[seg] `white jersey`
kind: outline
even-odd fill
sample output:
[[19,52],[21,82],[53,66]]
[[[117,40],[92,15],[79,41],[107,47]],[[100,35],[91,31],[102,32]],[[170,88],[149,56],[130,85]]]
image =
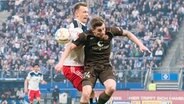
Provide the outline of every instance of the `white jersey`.
[[[72,51],[65,60],[64,64],[62,65],[69,66],[84,66],[84,48],[85,47],[81,46],[79,47],[78,47],[73,50]],[[69,26],[68,28],[70,29],[77,28],[81,28],[84,32],[84,28],[83,30],[82,26],[86,26],[80,22],[79,21],[75,19]],[[77,22],[78,26],[75,26],[74,21]],[[79,35],[77,34],[70,34],[72,35]],[[73,36],[75,37],[77,36]]]
[[39,84],[43,79],[43,74],[39,72],[31,71],[30,73],[29,71],[27,78],[26,78],[28,81],[28,89],[31,90],[39,90]]

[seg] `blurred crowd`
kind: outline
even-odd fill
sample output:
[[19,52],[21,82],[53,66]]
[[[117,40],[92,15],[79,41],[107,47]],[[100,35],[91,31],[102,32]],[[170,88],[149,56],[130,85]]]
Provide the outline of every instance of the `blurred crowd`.
[[0,89],[0,96],[1,100],[0,103],[3,104],[26,104],[24,102],[25,98],[25,94],[23,89],[21,88],[11,88],[7,89],[9,88],[3,88],[5,89]]
[[[73,4],[79,1],[87,1],[90,11],[90,18],[96,15],[100,15],[105,19],[107,26],[119,26],[132,32],[143,41],[144,44],[150,49],[152,53],[141,53],[136,45],[126,38],[115,38],[112,42],[113,47],[112,50],[111,61],[116,70],[122,70],[126,70],[128,77],[138,79],[139,77],[144,78],[145,70],[158,67],[162,64],[162,60],[167,52],[167,50],[171,45],[175,38],[182,22],[184,15],[184,0],[15,0],[10,0],[7,2],[0,2],[0,9],[4,8],[12,14],[7,19],[0,27],[0,78],[25,77],[27,72],[31,70],[31,64],[36,61],[40,64],[42,73],[46,76],[45,78],[49,80],[52,75],[55,80],[64,78],[56,75],[53,69],[54,64],[58,61],[63,50],[63,46],[58,44],[54,39],[54,32],[61,27],[67,27],[72,20],[73,15],[72,10]],[[22,90],[12,89],[7,89],[5,90],[0,90],[1,98],[11,98],[22,99],[23,94],[24,94]],[[119,71],[118,75],[118,81],[123,80],[124,75],[123,71]]]
[[[7,19],[2,25],[0,31],[0,70],[4,70],[0,74],[0,78],[5,77],[9,77],[16,76],[22,72],[19,71],[30,71],[32,63],[36,61],[40,64],[42,74],[50,74],[50,70],[53,69],[54,64],[58,61],[61,54],[63,50],[63,46],[58,44],[54,39],[54,32],[61,27],[67,27],[72,20],[73,15],[72,10],[73,4],[79,1],[85,1],[88,3],[90,10],[90,18],[96,15],[100,15],[105,19],[107,26],[119,26],[132,32],[141,39],[146,46],[150,49],[152,53],[141,53],[136,45],[129,40],[125,38],[114,38],[111,44],[115,47],[112,50],[111,61],[116,70],[146,70],[150,68],[157,68],[162,64],[162,60],[168,49],[172,43],[176,36],[179,29],[184,16],[184,0],[115,0],[17,0],[18,3],[14,1],[10,0],[7,5],[8,10],[11,14]],[[133,73],[137,76],[138,76],[138,73]]]

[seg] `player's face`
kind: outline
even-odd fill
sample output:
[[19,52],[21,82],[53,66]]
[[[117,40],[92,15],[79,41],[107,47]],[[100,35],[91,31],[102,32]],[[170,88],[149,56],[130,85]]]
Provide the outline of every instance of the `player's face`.
[[41,68],[37,65],[32,68],[36,71],[39,71],[40,69]]
[[87,23],[89,16],[88,18],[89,15],[88,8],[83,6],[80,6],[78,10],[77,9],[75,14],[77,19],[83,23]]
[[100,38],[104,38],[106,34],[105,33],[106,29],[105,31],[105,24],[101,25],[103,26],[99,26],[97,27],[93,30],[92,31],[95,36]]

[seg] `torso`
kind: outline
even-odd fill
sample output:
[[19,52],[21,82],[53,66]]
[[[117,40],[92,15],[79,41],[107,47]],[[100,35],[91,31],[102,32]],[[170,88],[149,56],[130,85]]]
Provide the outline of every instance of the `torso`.
[[[77,47],[76,49],[72,50],[73,51],[69,54],[64,63],[65,66],[84,66],[84,47]],[[71,29],[76,28],[82,28],[84,32],[86,29],[83,28],[84,26],[76,20],[72,20],[74,21],[70,24],[69,28]]]
[[39,90],[39,84],[42,79],[43,81],[43,76],[40,72],[36,72],[33,71],[29,72],[27,78],[29,80],[28,84],[29,82],[28,87],[28,89],[31,90]]
[[82,45],[82,43],[85,47],[85,65],[98,65],[96,64],[102,65],[106,64],[106,65],[110,64],[109,61],[110,54],[111,50],[111,41],[114,36],[122,36],[122,29],[120,32],[120,29],[115,27],[113,28],[106,28],[107,32],[106,30],[106,36],[107,34],[108,38],[107,40],[103,40],[99,38],[94,36],[91,31],[88,31],[84,33],[80,34],[80,36],[78,40],[73,42],[73,43],[77,45]]

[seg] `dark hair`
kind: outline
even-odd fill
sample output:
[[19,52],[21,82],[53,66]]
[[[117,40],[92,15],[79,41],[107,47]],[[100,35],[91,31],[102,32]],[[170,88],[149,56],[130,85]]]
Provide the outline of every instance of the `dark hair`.
[[80,7],[81,6],[87,7],[87,4],[84,2],[79,2],[75,4],[73,9],[73,13],[77,12],[75,11],[78,10]]
[[101,26],[105,23],[103,19],[100,17],[95,17],[91,19],[90,24],[91,28],[94,29],[97,27]]
[[36,62],[34,63],[32,63],[32,67],[38,66],[40,65]]

